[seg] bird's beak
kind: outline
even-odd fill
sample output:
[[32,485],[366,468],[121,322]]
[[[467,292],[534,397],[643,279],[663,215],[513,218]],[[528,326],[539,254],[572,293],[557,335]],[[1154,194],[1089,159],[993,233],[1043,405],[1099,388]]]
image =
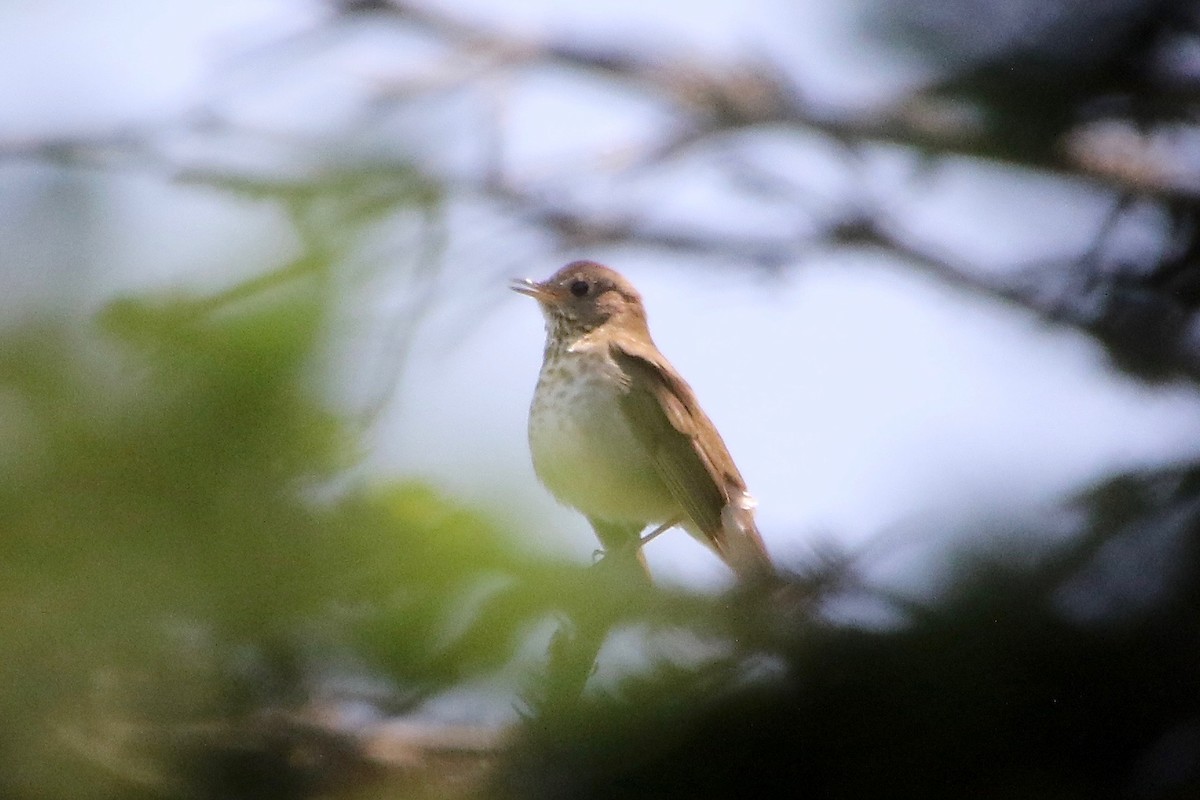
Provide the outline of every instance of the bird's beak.
[[513,279],[510,284],[510,288],[516,292],[533,298],[543,304],[553,304],[557,302],[558,298],[556,294],[548,287],[543,284],[528,278],[522,279]]

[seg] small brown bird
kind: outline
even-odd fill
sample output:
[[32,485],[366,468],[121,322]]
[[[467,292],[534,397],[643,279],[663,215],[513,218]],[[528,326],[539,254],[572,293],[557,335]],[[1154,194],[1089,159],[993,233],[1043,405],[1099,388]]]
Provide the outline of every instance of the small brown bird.
[[[716,428],[697,403],[693,391],[654,345],[640,295],[620,273],[591,261],[577,261],[565,266],[544,282],[514,280],[512,289],[538,300],[548,327],[543,362],[529,416],[529,437],[535,472],[556,498],[586,514],[607,554],[634,554],[645,568],[640,546],[668,528],[680,525],[709,547],[743,579],[758,581],[775,574],[752,515],[755,503]],[[659,527],[643,540],[640,533],[651,524]]]

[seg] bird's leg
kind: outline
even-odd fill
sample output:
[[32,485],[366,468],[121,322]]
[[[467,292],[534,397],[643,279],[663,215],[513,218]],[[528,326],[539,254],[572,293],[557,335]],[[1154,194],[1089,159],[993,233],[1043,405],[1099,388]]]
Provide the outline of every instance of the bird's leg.
[[[536,716],[557,705],[576,702],[595,668],[596,658],[616,618],[602,611],[599,615],[583,613],[576,619],[566,618],[551,639],[545,674],[539,681],[539,687],[524,694],[522,698],[528,709],[526,716]],[[650,576],[641,552],[640,525],[636,523],[615,523],[589,518],[603,547],[595,554],[590,580],[597,581],[596,588],[626,588],[631,584],[650,585]]]
[[648,534],[640,538],[639,547],[643,547],[655,538],[664,532],[680,524],[682,520],[678,518],[672,518],[656,528]]
[[638,523],[614,522],[588,517],[603,548],[601,557],[596,565],[605,564],[614,565],[618,571],[623,571],[642,582],[649,582],[649,572],[641,552],[641,541],[638,537],[642,526]]

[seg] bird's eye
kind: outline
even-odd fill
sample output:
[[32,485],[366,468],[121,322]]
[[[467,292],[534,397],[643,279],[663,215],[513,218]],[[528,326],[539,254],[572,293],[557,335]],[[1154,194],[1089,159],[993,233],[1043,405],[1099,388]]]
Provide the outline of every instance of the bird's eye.
[[588,282],[584,280],[575,280],[569,285],[569,290],[573,296],[580,298],[586,295],[590,289]]

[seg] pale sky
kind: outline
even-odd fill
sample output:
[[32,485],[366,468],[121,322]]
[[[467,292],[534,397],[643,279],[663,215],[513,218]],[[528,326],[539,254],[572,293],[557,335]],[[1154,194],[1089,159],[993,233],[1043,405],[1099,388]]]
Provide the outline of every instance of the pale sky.
[[[750,279],[735,270],[690,269],[669,257],[625,251],[572,253],[605,261],[631,277],[645,296],[654,335],[718,425],[760,504],[760,523],[770,550],[787,559],[820,534],[852,544],[920,522],[1049,505],[1061,495],[1116,469],[1195,455],[1200,435],[1200,397],[1193,387],[1147,388],[1109,371],[1098,348],[1084,337],[1039,324],[1019,312],[962,296],[877,257],[818,255],[776,280]],[[321,132],[355,86],[397,67],[395,56],[368,42],[281,86],[256,86],[237,70],[212,66],[306,25],[319,5],[266,0],[237,4],[130,2],[100,9],[62,0],[5,7],[0,23],[0,130],[5,138],[97,130],[170,116],[211,96],[260,125]],[[396,477],[423,476],[459,498],[497,513],[541,544],[585,558],[594,545],[584,519],[557,505],[535,481],[525,442],[525,414],[540,360],[543,323],[533,303],[506,290],[508,276],[545,277],[561,264],[529,241],[508,238],[465,214],[452,217],[445,274],[401,379],[395,402],[372,430],[370,464]],[[853,55],[846,21],[817,2],[554,4],[548,0],[505,3],[459,1],[440,5],[494,18],[519,31],[662,37],[699,52],[789,54],[817,97],[860,104],[916,77]],[[1103,205],[1083,186],[1046,185],[1031,193],[1030,177],[952,163],[912,190],[904,163],[888,164],[884,153],[869,189],[873,199],[920,230],[978,254],[988,266],[1084,241]],[[279,214],[259,205],[141,175],[121,182],[120,227],[132,249],[117,272],[92,277],[101,293],[133,285],[212,284],[207,265],[231,258],[273,260],[289,250],[289,234]],[[588,147],[634,142],[654,125],[654,112],[620,97],[563,95],[562,86],[552,81],[516,89],[508,147],[514,168],[531,174],[586,158]],[[697,164],[633,187],[645,203],[747,226],[775,225],[771,215],[743,217],[719,184]],[[667,579],[702,585],[725,580],[724,568],[681,533],[660,538],[647,551],[654,570]],[[409,126],[434,160],[460,158],[436,130],[458,111]],[[366,342],[351,371],[387,373],[386,355]],[[829,167],[800,148],[782,166],[808,177]],[[682,209],[666,206],[655,192],[683,181]],[[385,320],[397,304],[384,297],[362,317]],[[820,185],[837,195],[846,175],[832,175]],[[9,186],[30,176],[7,164]],[[571,123],[562,124],[562,104],[577,104]]]

